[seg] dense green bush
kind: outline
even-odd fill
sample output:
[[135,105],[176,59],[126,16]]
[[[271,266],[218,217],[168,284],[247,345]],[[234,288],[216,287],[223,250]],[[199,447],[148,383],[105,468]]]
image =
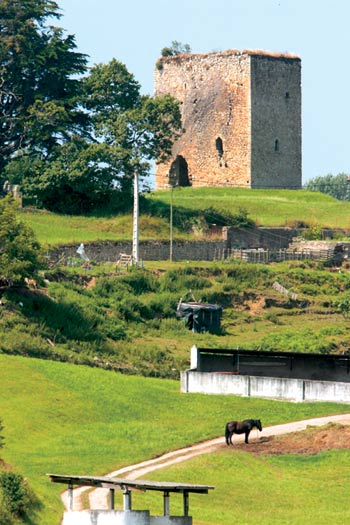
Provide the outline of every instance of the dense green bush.
[[155,277],[152,273],[142,270],[136,268],[132,268],[129,272],[119,278],[118,282],[129,285],[132,289],[135,294],[138,295],[149,292],[156,292],[158,289],[158,283]]
[[32,499],[32,495],[24,478],[19,474],[10,470],[2,470],[0,473],[0,490],[2,493],[2,497],[3,505],[10,515],[17,516],[24,516]]

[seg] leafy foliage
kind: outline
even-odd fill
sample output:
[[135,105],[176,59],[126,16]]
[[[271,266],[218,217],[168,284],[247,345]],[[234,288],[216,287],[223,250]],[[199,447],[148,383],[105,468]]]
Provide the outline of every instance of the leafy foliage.
[[66,141],[55,144],[44,158],[31,149],[16,157],[7,167],[6,176],[10,181],[19,183],[27,201],[57,212],[73,214],[82,214],[92,212],[102,208],[129,208],[131,202],[134,172],[144,177],[149,173],[152,159],[164,160],[170,153],[173,141],[181,131],[181,119],[178,101],[167,95],[160,97],[141,96],[140,85],[128,71],[124,64],[113,59],[108,65],[99,64],[91,68],[88,76],[80,81],[81,89],[79,100],[80,107],[84,109],[85,127],[81,129],[79,134],[70,135]]
[[318,191],[332,196],[341,201],[350,201],[350,176],[345,173],[340,173],[336,175],[328,174],[324,176],[320,176],[312,179],[305,184],[304,188],[311,191]]
[[149,172],[150,166],[149,161],[154,159],[163,160],[170,154],[173,141],[181,132],[181,120],[179,104],[176,100],[168,95],[158,97],[142,96],[140,92],[140,86],[122,63],[114,59],[108,65],[100,64],[93,67],[84,82],[85,90],[85,106],[91,114],[92,122],[92,132],[98,141],[105,144],[105,151],[109,156],[105,160],[108,165],[113,167],[113,162],[119,161],[116,166],[114,177],[115,182],[123,189],[131,186],[131,178],[135,170],[141,175],[145,175]]
[[26,508],[31,500],[30,492],[26,483],[22,476],[19,474],[10,470],[0,471],[0,490],[2,491],[6,507],[11,514],[19,516],[24,516],[26,512]]
[[170,56],[175,56],[181,54],[187,54],[191,53],[191,48],[189,44],[183,44],[180,42],[176,40],[172,41],[170,46],[165,47],[161,50],[161,54],[163,57]]
[[348,319],[350,315],[350,296],[348,295],[344,295],[342,299],[339,302],[339,300],[334,303],[336,307],[337,307],[344,317],[346,319]]
[[86,117],[79,107],[78,95],[80,90],[80,84],[76,76],[86,71],[86,56],[75,51],[75,41],[72,35],[66,36],[61,28],[47,25],[47,21],[52,17],[60,18],[57,3],[51,0],[22,0],[2,0],[0,4],[0,68],[1,76],[0,99],[1,114],[0,139],[0,170],[15,156],[21,152],[40,153],[46,157],[55,145],[67,139],[70,134],[79,130],[86,121]]
[[17,208],[16,202],[10,197],[0,198],[0,275],[1,279],[9,283],[18,282],[22,281],[24,277],[28,277],[35,276],[40,268],[44,267],[44,261],[42,255],[41,248],[35,237],[33,232],[27,225],[20,221],[16,212]]

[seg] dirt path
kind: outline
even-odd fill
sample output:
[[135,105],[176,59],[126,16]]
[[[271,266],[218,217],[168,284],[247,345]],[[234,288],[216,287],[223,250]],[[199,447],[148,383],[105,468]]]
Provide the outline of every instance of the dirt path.
[[[156,458],[126,467],[110,473],[106,474],[107,477],[121,477],[133,480],[144,476],[148,473],[171,465],[191,459],[197,455],[210,453],[226,446],[223,436],[219,436],[221,437],[210,440],[188,447],[170,452]],[[350,414],[341,414],[278,425],[267,427],[260,433],[257,431],[253,430],[250,437],[250,441],[253,445],[257,440],[266,443],[271,436],[279,436],[285,434],[297,432],[305,430],[309,426],[320,427],[332,423],[338,423],[342,425],[350,425]],[[89,500],[91,509],[107,509],[108,489],[101,489],[91,490],[90,487],[80,487],[73,490],[73,510],[83,510],[83,495],[88,492]],[[244,442],[244,435],[234,435],[234,444],[240,444]],[[62,498],[65,508],[68,509],[68,496],[67,491],[62,494]],[[248,449],[253,452],[256,450]]]

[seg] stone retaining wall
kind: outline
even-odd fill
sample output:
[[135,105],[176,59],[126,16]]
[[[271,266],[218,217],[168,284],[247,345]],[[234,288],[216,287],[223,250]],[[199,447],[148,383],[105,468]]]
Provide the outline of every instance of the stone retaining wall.
[[[221,230],[221,239],[213,240],[185,241],[173,241],[173,261],[190,260],[194,261],[199,260],[207,261],[225,259],[229,257],[234,249],[247,249],[262,248],[266,250],[286,249],[291,246],[292,241],[301,234],[302,230],[290,228],[251,228],[225,227]],[[132,240],[128,241],[113,241],[89,242],[84,245],[86,254],[92,262],[117,262],[122,254],[132,255]],[[170,241],[139,241],[139,256],[142,261],[170,260]],[[350,243],[317,241],[304,241],[293,244],[295,251],[316,252],[326,248],[337,252],[337,246],[349,246]],[[64,264],[70,258],[78,258],[77,250],[80,243],[67,246],[60,246],[50,250],[48,256],[51,262],[56,262],[60,260]],[[331,240],[332,232],[328,230],[323,233]]]

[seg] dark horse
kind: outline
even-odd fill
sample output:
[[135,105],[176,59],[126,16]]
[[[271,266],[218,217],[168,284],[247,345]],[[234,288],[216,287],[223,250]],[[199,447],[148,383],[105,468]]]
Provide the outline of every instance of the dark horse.
[[253,428],[257,428],[260,431],[262,431],[262,425],[260,420],[247,419],[241,422],[237,421],[232,421],[227,423],[225,427],[225,437],[227,445],[232,445],[232,434],[241,434],[245,433],[245,443],[248,444],[248,438],[250,433]]

